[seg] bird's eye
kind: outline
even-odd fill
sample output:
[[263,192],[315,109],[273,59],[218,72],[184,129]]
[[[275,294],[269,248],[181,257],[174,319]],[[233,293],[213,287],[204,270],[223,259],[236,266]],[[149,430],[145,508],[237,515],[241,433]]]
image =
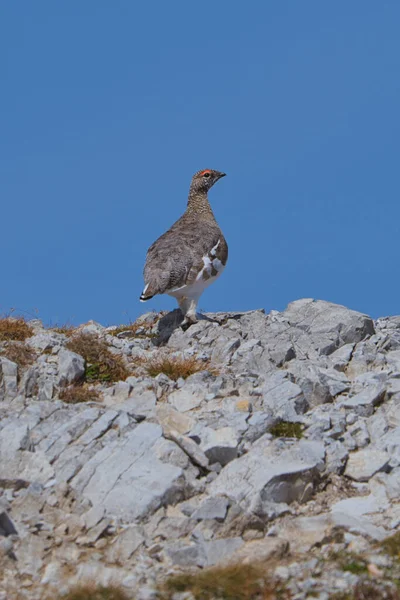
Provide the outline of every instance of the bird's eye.
[[203,174],[203,177],[208,178],[210,177],[210,173],[208,172],[207,172]]

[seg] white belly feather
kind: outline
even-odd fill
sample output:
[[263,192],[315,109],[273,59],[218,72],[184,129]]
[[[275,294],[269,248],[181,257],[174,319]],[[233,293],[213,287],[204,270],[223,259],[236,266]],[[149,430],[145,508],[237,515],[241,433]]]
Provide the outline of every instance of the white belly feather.
[[220,243],[220,239],[215,246],[211,250],[208,255],[202,256],[203,266],[197,275],[194,283],[170,290],[166,293],[176,298],[180,298],[184,297],[198,299],[204,290],[219,277],[225,267],[222,263],[216,256],[216,251]]

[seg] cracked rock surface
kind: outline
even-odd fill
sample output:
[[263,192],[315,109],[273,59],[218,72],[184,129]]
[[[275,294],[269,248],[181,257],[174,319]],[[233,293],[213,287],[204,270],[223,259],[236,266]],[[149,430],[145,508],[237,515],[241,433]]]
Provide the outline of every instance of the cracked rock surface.
[[[84,381],[89,369],[84,357],[68,349],[68,335],[44,327],[37,319],[32,324],[33,335],[25,341],[35,354],[34,362],[24,367],[0,354],[0,600],[17,597],[39,600],[50,590],[64,593],[76,582],[89,579],[105,584],[117,580],[133,598],[155,598],[156,584],[166,573],[239,561],[275,560],[275,575],[285,582],[295,599],[314,597],[326,600],[335,593],[350,590],[359,576],[343,569],[338,571],[322,565],[332,553],[349,552],[377,553],[376,544],[397,531],[400,526],[400,316],[375,320],[363,314],[327,302],[305,299],[292,302],[285,311],[209,314],[185,331],[179,328],[179,313],[142,315],[133,329],[106,327],[91,322],[76,329],[101,339],[113,355],[122,357],[129,376],[122,381]],[[154,373],[148,367],[164,356],[203,364],[205,368],[185,377],[164,372]],[[61,400],[63,391],[89,384],[97,391],[97,399],[74,403]],[[379,569],[390,568],[392,559],[384,555],[367,559]]]

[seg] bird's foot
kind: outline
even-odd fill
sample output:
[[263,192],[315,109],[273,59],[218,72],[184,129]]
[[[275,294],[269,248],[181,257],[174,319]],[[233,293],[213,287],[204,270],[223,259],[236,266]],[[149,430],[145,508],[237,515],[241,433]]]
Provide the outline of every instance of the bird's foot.
[[186,315],[180,326],[181,326],[182,330],[185,331],[192,325],[198,321],[197,316],[195,315]]

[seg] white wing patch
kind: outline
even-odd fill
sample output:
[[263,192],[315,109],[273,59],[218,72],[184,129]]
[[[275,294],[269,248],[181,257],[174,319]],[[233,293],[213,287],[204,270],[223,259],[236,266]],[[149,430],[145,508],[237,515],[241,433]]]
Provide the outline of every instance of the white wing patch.
[[221,241],[220,238],[216,245],[210,250],[209,254],[202,257],[203,263],[203,267],[196,277],[196,281],[207,280],[214,280],[222,271],[224,267],[221,262],[216,256],[217,249]]
[[203,291],[213,282],[217,279],[224,269],[225,267],[222,263],[216,256],[217,250],[221,242],[220,238],[215,246],[205,255],[202,258],[203,266],[196,276],[196,280],[191,284],[178,287],[168,291],[168,294],[176,298],[186,298],[198,300]]
[[211,256],[215,256],[216,254],[217,248],[218,248],[221,241],[221,239],[219,239],[216,245],[211,249],[210,254]]

